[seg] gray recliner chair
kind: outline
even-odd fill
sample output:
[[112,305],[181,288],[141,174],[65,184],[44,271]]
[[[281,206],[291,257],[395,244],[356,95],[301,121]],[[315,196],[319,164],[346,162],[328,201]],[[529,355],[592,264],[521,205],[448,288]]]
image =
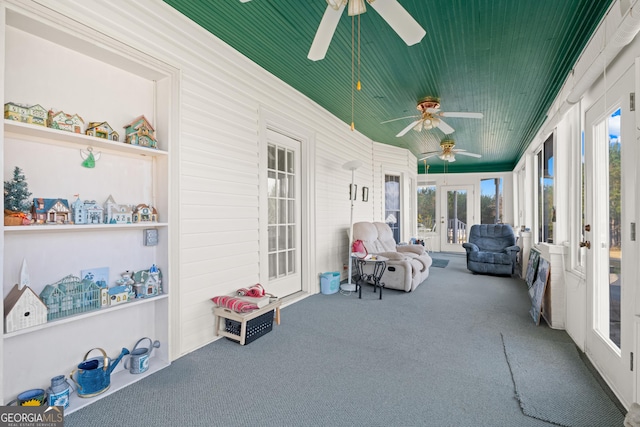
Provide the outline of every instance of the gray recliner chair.
[[499,275],[511,275],[515,272],[516,256],[520,249],[516,244],[515,235],[511,226],[504,224],[476,224],[471,227],[467,243],[462,243],[467,253],[467,268],[471,271],[475,273]]

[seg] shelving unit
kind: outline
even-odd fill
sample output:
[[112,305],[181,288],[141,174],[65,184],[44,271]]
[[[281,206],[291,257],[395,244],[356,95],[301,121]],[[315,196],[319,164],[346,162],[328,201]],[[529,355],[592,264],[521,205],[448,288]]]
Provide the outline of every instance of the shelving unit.
[[[33,388],[47,388],[52,377],[62,374],[68,377],[89,349],[100,347],[113,359],[125,347],[131,349],[140,337],[149,337],[162,343],[154,352],[148,372],[134,375],[123,369],[122,363],[113,371],[110,389],[94,398],[80,398],[72,393],[69,413],[170,365],[170,302],[176,283],[170,248],[177,213],[171,176],[176,167],[171,148],[176,138],[178,114],[173,100],[178,97],[178,70],[160,61],[37,4],[9,1],[1,5],[1,31],[5,46],[3,60],[3,103],[39,104],[45,108],[81,116],[86,123],[107,121],[124,138],[123,126],[142,114],[155,126],[158,150],[9,120],[3,120],[0,136],[4,180],[10,179],[16,165],[22,169],[33,197],[53,198],[93,200],[102,205],[110,195],[120,204],[148,204],[158,209],[160,222],[131,224],[41,225],[4,227],[1,234],[3,298],[18,280],[22,261],[27,259],[31,287],[38,295],[45,286],[71,274],[80,276],[80,270],[108,267],[110,288],[125,270],[146,270],[154,263],[161,269],[163,294],[79,314],[2,335],[0,350],[2,354],[0,404],[6,404],[22,391]],[[80,152],[91,147],[97,158],[95,168],[83,168]],[[150,228],[158,229],[158,245],[143,245],[143,231]]]

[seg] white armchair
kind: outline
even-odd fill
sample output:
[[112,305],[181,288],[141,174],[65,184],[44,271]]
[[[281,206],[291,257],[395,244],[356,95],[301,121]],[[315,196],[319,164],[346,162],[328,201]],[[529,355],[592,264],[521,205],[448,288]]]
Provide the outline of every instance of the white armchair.
[[391,229],[386,223],[378,222],[358,222],[353,225],[353,240],[362,240],[369,254],[381,255],[389,259],[386,263],[387,267],[380,281],[385,284],[385,288],[402,290],[408,292],[417,288],[428,276],[432,260],[422,245],[396,245]]

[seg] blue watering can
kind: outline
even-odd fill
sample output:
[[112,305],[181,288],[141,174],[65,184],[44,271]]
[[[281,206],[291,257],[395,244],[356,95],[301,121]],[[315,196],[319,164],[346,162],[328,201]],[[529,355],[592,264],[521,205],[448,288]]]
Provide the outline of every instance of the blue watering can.
[[[124,356],[129,353],[129,349],[123,348],[119,356],[113,361],[108,358],[105,351],[100,348],[95,348],[88,351],[85,356],[83,361],[77,366],[77,374],[74,379],[75,368],[71,373],[70,377],[77,386],[76,394],[80,397],[86,398],[95,396],[107,390],[110,385],[110,376],[112,372]],[[95,357],[87,360],[89,355],[93,350],[97,350],[102,353],[102,357]]]

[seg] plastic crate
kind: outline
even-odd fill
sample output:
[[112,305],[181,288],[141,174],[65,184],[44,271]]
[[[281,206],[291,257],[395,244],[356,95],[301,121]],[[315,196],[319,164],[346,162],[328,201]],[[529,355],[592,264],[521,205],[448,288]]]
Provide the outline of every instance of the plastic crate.
[[[272,330],[274,317],[274,311],[271,310],[253,319],[247,321],[245,343],[245,345],[254,341]],[[228,332],[240,337],[241,331],[241,322],[229,319],[225,319],[225,330]],[[227,339],[238,342],[237,340],[227,337]]]

